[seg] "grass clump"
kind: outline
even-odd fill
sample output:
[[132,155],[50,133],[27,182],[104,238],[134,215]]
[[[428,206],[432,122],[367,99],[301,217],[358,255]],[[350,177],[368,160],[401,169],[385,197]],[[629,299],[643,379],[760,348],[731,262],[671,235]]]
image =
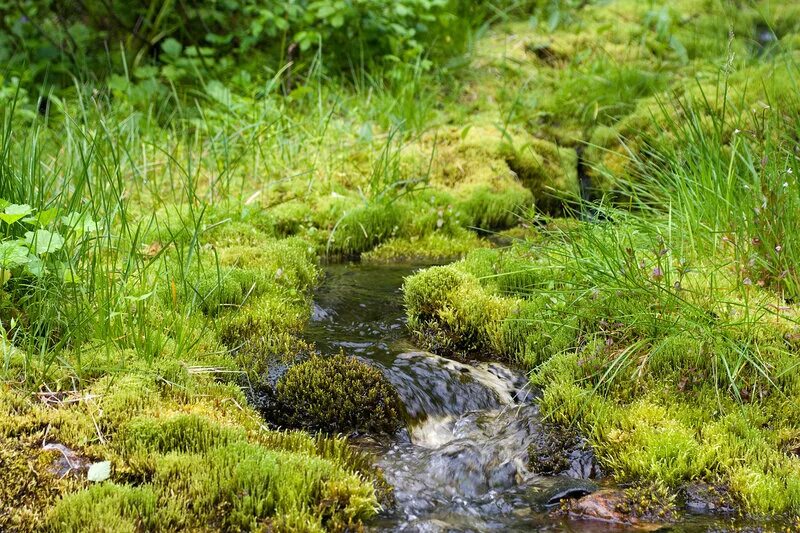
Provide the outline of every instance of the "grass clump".
[[285,414],[285,423],[289,426],[325,431],[331,433],[356,433],[393,434],[402,426],[402,405],[396,392],[380,371],[353,358],[340,355],[328,358],[313,357],[289,369],[276,385],[276,400]]

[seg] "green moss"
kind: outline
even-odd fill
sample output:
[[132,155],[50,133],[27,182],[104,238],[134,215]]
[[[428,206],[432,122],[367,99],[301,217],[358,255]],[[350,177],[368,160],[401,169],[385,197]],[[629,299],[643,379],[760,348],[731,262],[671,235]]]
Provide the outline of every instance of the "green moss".
[[415,323],[431,318],[436,312],[444,307],[449,300],[449,295],[457,288],[470,280],[469,276],[449,266],[439,266],[427,269],[406,279],[403,288],[405,303],[409,320]]
[[404,223],[404,218],[407,214],[400,203],[380,203],[366,204],[348,211],[338,220],[327,243],[328,251],[334,254],[351,255],[356,255],[371,249],[378,244],[396,235]]
[[277,294],[267,294],[251,300],[245,308],[227,315],[220,320],[220,340],[233,351],[265,355],[278,353],[297,344],[295,333],[301,330],[308,318],[309,312],[305,299]]
[[383,243],[373,250],[361,256],[361,262],[372,263],[412,262],[455,260],[464,256],[471,250],[488,246],[490,244],[471,232],[464,230],[456,232],[456,237],[437,232],[418,238],[396,238]]
[[276,399],[284,413],[285,421],[288,426],[322,430],[331,433],[346,433],[359,432],[392,434],[400,427],[402,409],[398,395],[390,383],[385,379],[380,371],[355,359],[341,355],[329,358],[314,357],[291,368],[278,382],[276,389]]
[[[799,106],[796,99],[794,67],[786,64],[792,59],[787,58],[763,64],[743,65],[723,81],[715,77],[700,81],[692,80],[679,83],[669,94],[640,99],[633,111],[612,128],[598,128],[593,134],[587,155],[595,185],[607,191],[622,186],[620,179],[638,181],[649,163],[657,166],[664,154],[677,154],[681,157],[691,157],[691,147],[681,143],[688,135],[698,142],[702,139],[717,139],[722,145],[729,146],[735,137],[734,131],[759,131],[766,117],[779,113],[788,117],[796,112]],[[687,129],[686,124],[691,124],[697,131]],[[758,84],[750,83],[755,79],[764,81]]]
[[268,215],[272,221],[277,231],[280,235],[293,235],[299,233],[304,225],[308,225],[311,221],[313,211],[311,206],[306,203],[295,200],[281,203],[268,209]]
[[622,509],[616,509],[626,516],[630,516],[643,521],[655,523],[673,522],[678,516],[676,492],[660,482],[639,483],[625,489],[625,502]]
[[[22,504],[1,516],[25,530],[41,524],[44,529],[58,531],[168,531],[203,528],[253,530],[268,526],[281,530],[341,530],[353,527],[374,513],[377,505],[375,486],[380,478],[369,462],[343,440],[267,431],[257,415],[248,409],[239,387],[214,382],[210,374],[188,374],[181,387],[153,374],[127,375],[123,379],[100,381],[86,393],[88,399],[55,407],[41,407],[10,395],[2,401],[5,429],[14,431],[13,440],[3,440],[0,461],[14,483],[6,484],[11,496],[1,501]],[[61,481],[47,472],[51,454],[22,447],[16,440],[28,435],[37,444],[46,428],[48,439],[113,462],[112,481],[84,490],[69,479]]]
[[166,509],[160,508],[154,491],[149,487],[131,487],[107,483],[67,497],[56,506],[47,518],[48,527],[56,531],[75,533],[86,531],[91,532],[116,531],[134,533],[141,530],[156,531],[164,531],[181,524],[163,519]]

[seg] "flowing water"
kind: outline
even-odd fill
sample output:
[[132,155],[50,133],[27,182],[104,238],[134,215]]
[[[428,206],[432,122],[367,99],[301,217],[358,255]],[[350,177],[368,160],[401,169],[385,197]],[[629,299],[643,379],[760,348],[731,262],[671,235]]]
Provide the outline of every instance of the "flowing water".
[[[376,531],[440,532],[455,531],[627,531],[625,527],[602,522],[568,520],[553,516],[548,510],[563,496],[578,496],[596,489],[596,484],[586,479],[595,467],[590,451],[574,450],[569,458],[569,469],[561,476],[539,476],[528,469],[528,452],[530,445],[541,445],[546,436],[523,373],[498,363],[463,364],[428,353],[414,346],[405,327],[401,288],[403,278],[417,269],[412,266],[335,265],[328,268],[326,280],[316,293],[313,317],[306,334],[322,353],[334,354],[342,350],[380,368],[397,389],[409,417],[408,427],[393,442],[374,445],[388,483],[393,487],[396,504],[370,525]],[[709,525],[707,518],[684,522],[674,531],[706,531]]]

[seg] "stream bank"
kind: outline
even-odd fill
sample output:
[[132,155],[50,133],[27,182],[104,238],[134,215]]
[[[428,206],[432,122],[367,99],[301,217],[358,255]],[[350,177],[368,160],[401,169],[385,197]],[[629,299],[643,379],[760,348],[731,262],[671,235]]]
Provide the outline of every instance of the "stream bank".
[[[542,421],[525,373],[496,362],[456,362],[417,348],[406,328],[401,289],[404,278],[419,269],[420,265],[384,265],[338,264],[327,267],[325,278],[315,295],[313,317],[304,335],[325,356],[345,352],[380,369],[398,392],[406,412],[406,428],[389,440],[355,439],[363,447],[371,451],[393,490],[394,504],[384,510],[369,527],[376,531],[634,531],[660,529],[651,523],[624,524],[576,518],[582,507],[571,505],[573,517],[568,514],[564,502],[601,490],[595,499],[582,500],[584,512],[588,505],[603,506],[605,495],[622,493],[605,480],[587,479],[600,473],[589,446],[584,445],[562,450]],[[701,514],[690,514],[664,530],[683,531],[735,531],[730,521]],[[556,462],[554,454],[563,466],[556,475],[545,475],[531,463]],[[549,449],[551,458],[537,455]]]

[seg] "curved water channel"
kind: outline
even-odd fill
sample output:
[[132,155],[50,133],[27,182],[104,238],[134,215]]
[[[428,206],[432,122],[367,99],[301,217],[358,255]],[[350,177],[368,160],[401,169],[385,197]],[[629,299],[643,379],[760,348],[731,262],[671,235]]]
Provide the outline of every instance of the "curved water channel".
[[[375,531],[441,532],[450,531],[635,531],[641,528],[587,520],[571,520],[551,513],[561,496],[580,496],[598,487],[590,478],[596,469],[590,450],[576,449],[568,457],[568,468],[559,476],[536,475],[528,468],[528,451],[531,445],[542,445],[547,436],[523,373],[497,363],[462,364],[424,351],[415,346],[406,330],[401,289],[403,278],[419,268],[412,265],[375,266],[352,264],[328,266],[325,280],[316,293],[313,316],[305,336],[325,355],[344,351],[380,368],[399,392],[409,417],[408,427],[391,442],[373,444],[379,463],[394,491],[395,505],[380,515],[369,527]],[[682,531],[726,531],[723,521],[696,516],[663,530]]]

